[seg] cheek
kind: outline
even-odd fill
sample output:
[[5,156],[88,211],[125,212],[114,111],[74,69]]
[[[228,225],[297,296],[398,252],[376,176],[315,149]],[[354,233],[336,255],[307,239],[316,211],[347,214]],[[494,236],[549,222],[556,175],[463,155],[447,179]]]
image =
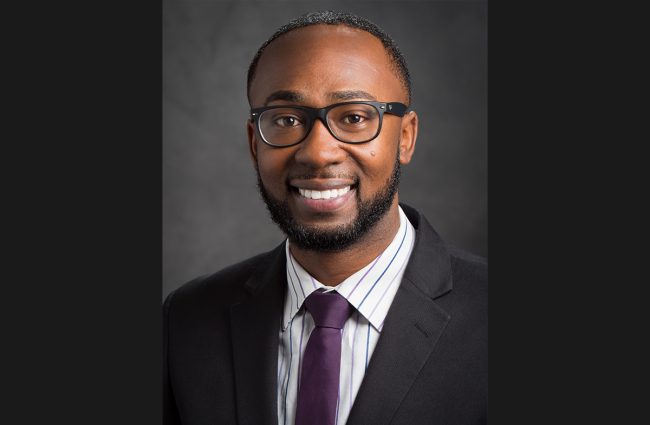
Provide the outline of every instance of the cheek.
[[271,188],[276,186],[278,181],[279,181],[279,177],[274,173],[275,168],[269,163],[262,160],[258,160],[258,165],[259,173],[264,184],[267,188]]
[[283,174],[283,170],[287,170],[287,165],[290,160],[290,153],[279,149],[274,149],[272,150],[263,148],[258,151],[257,161],[258,169],[264,183],[267,187],[284,187],[286,178]]
[[368,177],[381,180],[382,185],[393,170],[397,154],[399,134],[392,128],[383,128],[381,134],[378,138],[363,146],[359,152],[359,157],[362,162],[360,165]]
[[373,195],[376,191],[384,186],[391,176],[394,166],[397,153],[397,146],[392,146],[388,140],[383,140],[382,143],[373,144],[364,149],[363,154],[358,156],[359,160],[359,166],[361,173],[361,196],[365,197]]

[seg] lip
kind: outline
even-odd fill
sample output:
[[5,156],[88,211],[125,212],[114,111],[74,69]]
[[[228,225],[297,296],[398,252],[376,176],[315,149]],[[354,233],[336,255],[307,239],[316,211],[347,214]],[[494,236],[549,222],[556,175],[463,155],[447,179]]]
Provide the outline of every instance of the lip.
[[[292,192],[297,204],[299,208],[312,212],[333,212],[344,208],[347,204],[353,200],[356,193],[356,185],[347,183],[320,181],[310,180],[299,182],[300,186],[292,181],[291,186],[296,187]],[[325,200],[323,199],[313,199],[302,196],[296,188],[314,190],[327,190],[343,188],[347,186],[351,186],[350,190],[343,195]]]

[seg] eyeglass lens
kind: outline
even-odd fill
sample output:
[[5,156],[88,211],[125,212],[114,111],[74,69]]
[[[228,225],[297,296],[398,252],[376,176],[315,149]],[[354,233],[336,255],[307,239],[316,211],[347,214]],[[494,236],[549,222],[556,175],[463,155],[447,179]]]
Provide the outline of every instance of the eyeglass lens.
[[[340,139],[347,142],[363,142],[374,138],[379,130],[380,120],[380,114],[374,106],[365,104],[344,104],[331,109],[327,116],[327,121],[332,132]],[[267,142],[276,145],[291,145],[301,140],[310,129],[310,119],[306,111],[291,107],[284,107],[264,111],[259,118],[259,126],[261,134]]]

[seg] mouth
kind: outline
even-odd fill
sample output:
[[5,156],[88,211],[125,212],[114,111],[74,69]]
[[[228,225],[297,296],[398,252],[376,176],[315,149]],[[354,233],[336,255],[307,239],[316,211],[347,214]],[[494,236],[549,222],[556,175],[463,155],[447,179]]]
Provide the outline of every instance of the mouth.
[[339,189],[321,190],[314,190],[304,189],[298,188],[299,194],[303,197],[314,200],[325,200],[334,199],[344,195],[351,190],[351,186],[347,186]]
[[312,179],[310,180],[295,180],[290,183],[291,189],[294,195],[297,206],[305,212],[320,213],[332,213],[346,208],[354,202],[357,184],[349,181],[342,181],[339,179]]

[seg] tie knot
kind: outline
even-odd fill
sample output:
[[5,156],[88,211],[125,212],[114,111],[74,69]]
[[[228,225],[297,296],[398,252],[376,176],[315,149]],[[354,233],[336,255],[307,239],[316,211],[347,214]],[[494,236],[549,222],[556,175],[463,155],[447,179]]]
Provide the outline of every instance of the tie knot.
[[346,321],[349,317],[354,309],[343,296],[335,292],[325,293],[315,291],[309,295],[305,301],[306,307],[311,314],[317,327],[322,327],[342,329]]

